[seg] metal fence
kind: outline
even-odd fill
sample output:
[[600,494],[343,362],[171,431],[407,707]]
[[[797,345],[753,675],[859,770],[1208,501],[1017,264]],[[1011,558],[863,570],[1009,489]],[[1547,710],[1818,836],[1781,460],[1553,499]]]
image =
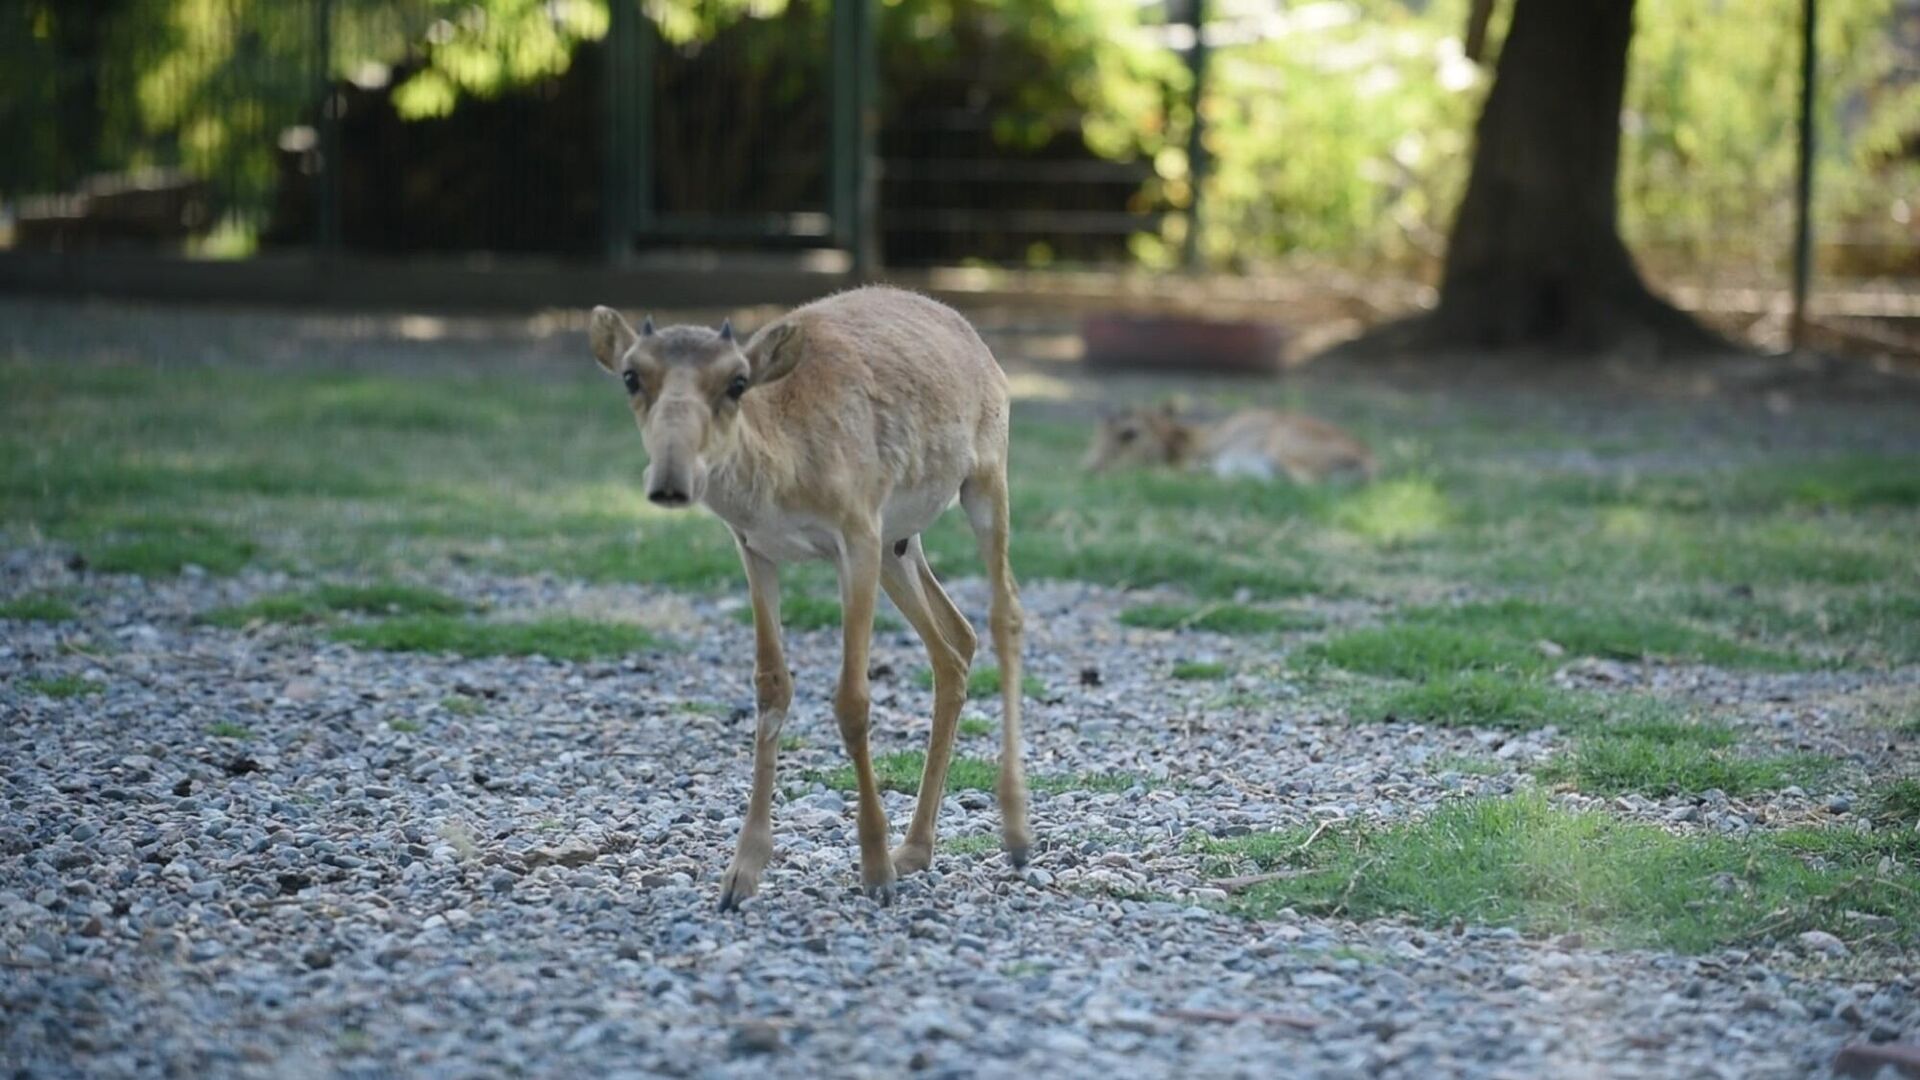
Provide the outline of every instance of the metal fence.
[[[1273,199],[1231,218],[1224,188],[1292,167],[1284,148],[1249,163],[1246,131],[1260,131],[1254,112],[1202,139],[1195,116],[1228,117],[1264,85],[1334,86],[1275,68],[1273,43],[1340,5],[1289,5],[1277,0],[1150,0],[1133,28],[1163,53],[1161,96],[1148,104],[1159,145],[1181,163],[1172,172],[1150,152],[1096,152],[1072,94],[1037,99],[1030,91],[1046,58],[991,27],[1004,11],[1043,12],[1046,5],[820,0],[708,3],[554,0],[538,5],[422,0],[0,0],[0,220],[0,245],[31,251],[142,250],[221,258],[283,251],[522,254],[620,262],[659,248],[833,249],[857,267],[983,264],[1116,267],[1138,263],[1141,237],[1162,241],[1160,266],[1186,261],[1256,273],[1285,273],[1291,206]],[[1743,304],[1763,320],[1785,280],[1792,235],[1790,179],[1759,180],[1737,154],[1719,154],[1669,174],[1628,167],[1623,190],[1629,201],[1682,194],[1739,207],[1677,232],[1627,216],[1628,240],[1657,280],[1697,302],[1753,293]],[[1898,205],[1818,221],[1816,251],[1832,297],[1870,280],[1883,295],[1911,296],[1920,205],[1901,222]],[[1362,237],[1343,258],[1369,275],[1430,276],[1439,252],[1440,188],[1393,188],[1393,201],[1355,216],[1392,225],[1409,199],[1427,207],[1390,241]],[[1277,261],[1210,256],[1191,223],[1201,216],[1218,235],[1272,237]],[[1920,57],[1920,0],[1898,0],[1896,26]],[[1791,141],[1791,113],[1763,117],[1756,138]],[[915,25],[936,15],[954,20],[929,35]],[[1345,174],[1376,164],[1327,162]],[[1054,84],[1092,75],[1048,73]],[[1315,121],[1281,115],[1280,128]]]

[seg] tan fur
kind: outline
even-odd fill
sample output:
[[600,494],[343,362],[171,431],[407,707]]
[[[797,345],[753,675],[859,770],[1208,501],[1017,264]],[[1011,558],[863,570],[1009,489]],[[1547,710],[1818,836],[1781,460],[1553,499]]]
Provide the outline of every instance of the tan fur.
[[[590,332],[596,360],[617,376],[632,371],[641,391],[630,398],[650,459],[645,480],[650,499],[702,502],[732,528],[747,576],[755,619],[758,722],[752,792],[739,846],[722,882],[721,907],[728,910],[755,892],[771,851],[770,808],[780,730],[793,692],[780,642],[778,567],[788,561],[826,558],[838,566],[844,618],[843,662],[835,702],[836,717],[858,780],[862,880],[869,895],[890,901],[896,875],[926,869],[976,636],[928,567],[918,536],[957,496],[978,538],[993,590],[990,619],[1004,683],[1000,799],[1005,847],[1018,864],[1030,847],[1019,733],[1021,614],[1008,560],[1008,398],[1006,378],[981,339],[961,315],[928,298],[901,290],[873,286],[831,296],[791,311],[740,346],[721,332],[691,326],[636,332],[611,309],[595,308]],[[875,594],[882,587],[921,637],[934,673],[933,728],[918,803],[903,844],[889,855],[887,825],[868,751],[868,658]],[[735,403],[726,390],[736,377],[750,386]]]
[[1284,476],[1296,484],[1313,484],[1342,474],[1370,478],[1376,469],[1372,454],[1362,442],[1335,425],[1304,415],[1257,408],[1242,410],[1210,425],[1182,420],[1171,404],[1153,408],[1134,409],[1104,420],[1095,432],[1082,466],[1092,472],[1115,467],[1165,467],[1206,469],[1220,476],[1251,476],[1267,479]]

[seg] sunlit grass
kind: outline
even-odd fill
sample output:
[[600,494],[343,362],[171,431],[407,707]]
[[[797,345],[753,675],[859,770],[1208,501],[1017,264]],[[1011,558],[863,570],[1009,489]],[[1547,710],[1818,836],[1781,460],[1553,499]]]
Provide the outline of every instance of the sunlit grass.
[[1563,809],[1536,794],[1446,804],[1424,820],[1379,828],[1340,826],[1308,844],[1308,829],[1234,839],[1196,838],[1216,874],[1295,867],[1299,875],[1278,877],[1233,898],[1235,910],[1261,917],[1283,908],[1355,918],[1408,918],[1435,927],[1459,920],[1478,925],[1512,926],[1535,936],[1578,930],[1614,946],[1664,946],[1688,953],[1816,928],[1852,938],[1865,932],[1860,921],[1840,918],[1842,911],[1858,911],[1893,920],[1904,935],[1920,930],[1920,909],[1910,901],[1920,881],[1910,862],[1920,851],[1920,836],[1803,829],[1730,838],[1677,835],[1654,826],[1621,822],[1604,814]]
[[1391,545],[1427,539],[1441,533],[1448,525],[1451,513],[1446,497],[1430,479],[1398,479],[1383,481],[1363,487],[1344,498],[1333,510],[1332,519],[1340,527],[1376,543]]

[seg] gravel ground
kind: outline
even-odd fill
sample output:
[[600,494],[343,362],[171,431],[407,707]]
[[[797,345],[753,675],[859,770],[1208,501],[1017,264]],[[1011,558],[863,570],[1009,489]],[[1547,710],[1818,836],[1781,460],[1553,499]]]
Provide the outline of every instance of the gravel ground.
[[[740,599],[461,575],[432,583],[502,613],[583,612],[653,625],[681,646],[605,664],[363,653],[287,627],[227,631],[194,623],[195,614],[296,584],[270,573],[163,581],[69,575],[54,552],[23,548],[6,557],[0,595],[79,583],[77,623],[0,623],[0,1055],[14,1076],[98,1075],[891,1075],[1706,1076],[1802,1076],[1821,1071],[1843,1043],[1920,1036],[1920,993],[1909,957],[1822,956],[1793,947],[1692,956],[1601,950],[1486,928],[1424,929],[1289,915],[1252,923],[1208,907],[1221,898],[1183,842],[1196,829],[1224,836],[1335,817],[1389,819],[1420,813],[1456,791],[1498,792],[1528,782],[1522,774],[1464,775],[1425,767],[1439,753],[1524,763],[1554,746],[1555,732],[1504,739],[1404,725],[1347,726],[1312,704],[1254,644],[1214,636],[1124,630],[1113,615],[1136,598],[1080,585],[1029,585],[1029,665],[1049,690],[1030,710],[1030,773],[1129,773],[1142,779],[1128,792],[1035,794],[1036,860],[1017,873],[989,843],[998,819],[985,792],[949,796],[941,819],[943,848],[889,909],[858,896],[851,798],[806,778],[842,762],[827,704],[839,645],[832,631],[788,635],[799,682],[769,875],[744,912],[720,916],[713,905],[745,802],[751,739],[750,632],[731,617]],[[1851,730],[1812,704],[1860,692],[1867,677],[1626,669],[1565,678],[1657,683],[1735,706],[1745,722],[1789,741]],[[924,662],[909,633],[876,640],[875,728],[878,751],[920,747],[930,698],[910,680]],[[1705,801],[1686,826],[1719,829],[1834,810],[1791,792],[1745,804]],[[1179,683],[1166,676],[1176,659],[1222,659],[1242,672],[1227,683]],[[64,700],[28,692],[25,674],[92,677],[102,691]],[[1670,821],[1682,801],[1624,800],[1618,812]],[[986,600],[979,582],[957,582],[955,598],[978,623]],[[961,752],[989,755],[996,736],[963,738]],[[889,815],[904,824],[912,800],[890,793]],[[1889,676],[1892,693],[1912,694],[1912,674]]]

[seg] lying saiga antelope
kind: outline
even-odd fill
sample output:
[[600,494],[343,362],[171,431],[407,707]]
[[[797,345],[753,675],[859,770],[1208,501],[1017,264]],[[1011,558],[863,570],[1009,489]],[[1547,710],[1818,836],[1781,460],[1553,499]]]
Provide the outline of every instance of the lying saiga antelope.
[[1260,408],[1243,409],[1213,424],[1184,420],[1172,403],[1153,408],[1134,408],[1105,419],[1096,430],[1082,463],[1090,472],[1113,467],[1165,466],[1205,469],[1223,478],[1243,476],[1272,481],[1282,476],[1297,484],[1310,484],[1337,477],[1370,478],[1375,470],[1375,459],[1363,443],[1337,426],[1305,415]]
[[[1019,721],[1022,616],[1009,564],[1008,401],[1006,378],[984,343],[962,315],[928,298],[892,288],[868,287],[839,294],[793,310],[739,345],[730,326],[655,328],[649,318],[637,332],[613,309],[595,307],[589,332],[596,361],[623,381],[650,460],[643,479],[649,500],[671,508],[703,503],[731,528],[747,577],[753,610],[758,721],[749,807],[733,861],[723,877],[720,908],[730,910],[755,893],[772,850],[770,814],[780,733],[790,705],[793,684],[782,652],[778,566],[795,560],[830,559],[838,569],[843,615],[843,658],[833,710],[857,779],[861,877],[867,895],[889,903],[897,876],[929,867],[948,765],[977,636],[936,579],[924,555],[920,535],[957,496],[976,536],[992,588],[990,622],[1001,671],[1004,711],[998,796],[1005,849],[1015,865],[1025,863],[1030,843]],[[887,824],[869,754],[869,649],[877,589],[882,587],[925,643],[934,676],[932,731],[916,808],[902,845],[889,854]]]

